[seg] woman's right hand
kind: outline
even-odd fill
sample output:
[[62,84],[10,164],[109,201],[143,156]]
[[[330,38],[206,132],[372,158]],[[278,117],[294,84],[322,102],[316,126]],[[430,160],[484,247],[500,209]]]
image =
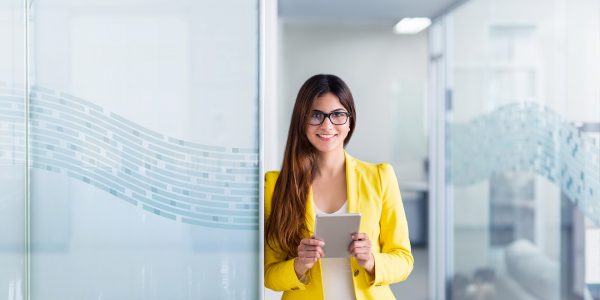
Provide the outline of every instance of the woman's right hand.
[[324,253],[323,248],[325,243],[321,240],[312,237],[303,239],[302,239],[298,248],[298,257],[294,263],[294,267],[296,274],[301,281],[303,281],[306,272],[314,266],[318,259],[324,257]]

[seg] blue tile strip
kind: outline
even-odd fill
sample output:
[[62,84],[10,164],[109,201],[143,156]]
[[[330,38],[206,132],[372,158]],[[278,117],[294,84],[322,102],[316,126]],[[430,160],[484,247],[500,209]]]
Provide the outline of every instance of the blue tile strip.
[[[93,186],[144,210],[164,218],[197,226],[237,230],[258,230],[258,149],[204,145],[166,136],[148,129],[88,101],[68,94],[35,85],[30,93],[30,151],[33,168],[61,174]],[[24,124],[22,88],[5,85],[0,91],[0,164],[24,164]]]
[[446,137],[448,142],[446,151],[448,166],[446,171],[447,181],[457,185],[468,185],[490,177],[494,172],[511,171],[528,171],[541,176],[560,187],[562,192],[578,206],[584,214],[596,224],[600,226],[600,146],[597,132],[596,139],[588,133],[582,133],[576,126],[562,119],[559,115],[548,108],[535,103],[518,103],[502,107],[488,114],[466,123],[451,123]]

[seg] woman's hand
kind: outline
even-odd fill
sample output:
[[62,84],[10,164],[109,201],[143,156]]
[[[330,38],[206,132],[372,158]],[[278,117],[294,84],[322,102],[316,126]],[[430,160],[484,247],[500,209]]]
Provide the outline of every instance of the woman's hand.
[[304,282],[304,277],[306,272],[314,266],[318,259],[324,257],[323,246],[326,244],[321,240],[312,237],[308,238],[302,239],[298,248],[298,257],[294,263],[294,267],[296,274],[300,280]]
[[371,243],[368,237],[365,233],[356,233],[352,235],[352,242],[349,247],[349,251],[352,257],[355,257],[357,263],[365,269],[369,274],[369,275],[374,276],[375,265],[374,258],[371,252]]

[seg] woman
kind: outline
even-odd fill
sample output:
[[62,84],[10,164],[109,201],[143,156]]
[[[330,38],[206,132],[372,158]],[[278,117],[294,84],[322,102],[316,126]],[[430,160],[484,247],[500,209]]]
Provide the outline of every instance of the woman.
[[[333,75],[315,75],[305,82],[298,93],[292,115],[281,172],[268,172],[265,176],[265,286],[271,289],[284,292],[282,299],[395,299],[388,285],[408,278],[413,266],[413,258],[411,253],[406,219],[395,174],[391,166],[387,164],[371,164],[355,159],[345,152],[344,147],[349,141],[356,125],[356,113],[353,98],[347,85],[339,78]],[[360,232],[353,235],[349,249],[350,259],[324,258],[323,246],[328,242],[313,238],[315,214],[348,213],[361,213]]]

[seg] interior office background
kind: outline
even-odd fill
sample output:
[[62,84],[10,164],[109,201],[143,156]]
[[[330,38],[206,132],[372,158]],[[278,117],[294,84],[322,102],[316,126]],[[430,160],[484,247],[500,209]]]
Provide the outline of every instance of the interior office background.
[[[320,72],[339,74],[352,88],[359,112],[358,128],[347,151],[365,161],[393,163],[407,210],[416,260],[414,272],[406,282],[391,286],[399,299],[599,299],[600,276],[600,86],[600,2],[588,0],[520,1],[477,0],[459,1],[344,2],[244,1],[169,1],[125,2],[48,0],[32,2],[2,0],[1,12],[0,99],[0,299],[273,299],[277,294],[261,287],[261,172],[279,168],[292,105],[298,88],[308,76]],[[434,21],[431,27],[415,35],[395,35],[391,29],[399,17],[428,16]]]

